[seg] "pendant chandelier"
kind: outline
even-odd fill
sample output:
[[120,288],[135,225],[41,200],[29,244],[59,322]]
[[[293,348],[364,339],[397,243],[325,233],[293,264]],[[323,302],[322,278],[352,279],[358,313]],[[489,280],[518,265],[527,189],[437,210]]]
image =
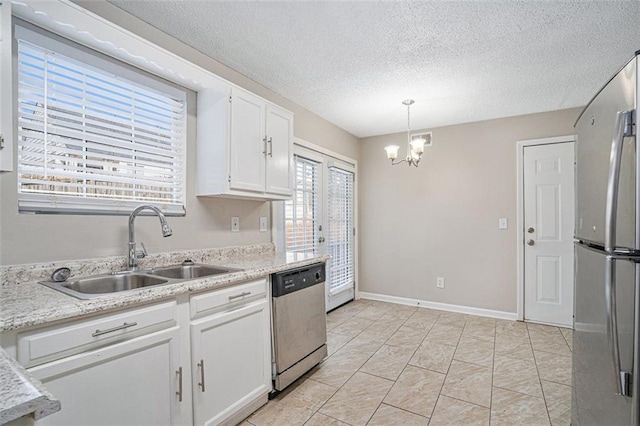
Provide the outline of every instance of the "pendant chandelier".
[[391,160],[391,164],[394,165],[400,164],[406,162],[408,166],[414,165],[413,166],[417,167],[424,151],[426,140],[421,137],[411,139],[410,122],[410,106],[415,102],[411,98],[402,102],[403,104],[407,106],[407,153],[404,159],[397,161],[399,146],[397,145],[389,145],[384,148],[387,154],[387,158]]

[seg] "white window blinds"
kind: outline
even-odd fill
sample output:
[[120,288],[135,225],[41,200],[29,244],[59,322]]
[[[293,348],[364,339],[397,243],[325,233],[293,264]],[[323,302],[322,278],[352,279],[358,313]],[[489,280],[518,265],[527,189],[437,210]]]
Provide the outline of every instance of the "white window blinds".
[[335,294],[352,286],[354,281],[354,173],[332,166],[329,170],[328,197],[327,203],[328,213],[328,224],[330,253],[332,257],[330,261],[329,274],[329,294]]
[[285,224],[285,245],[286,251],[310,254],[316,254],[318,249],[317,243],[319,196],[319,170],[320,164],[299,156],[294,156],[295,176],[295,184],[293,198],[285,201],[285,212],[284,216]]
[[[20,212],[128,213],[141,202],[155,204],[168,214],[184,215],[185,157],[185,96],[169,95],[158,89],[159,82],[147,76],[153,87],[125,79],[113,73],[62,54],[18,38],[18,200]],[[91,58],[91,54],[80,52],[86,57]]]

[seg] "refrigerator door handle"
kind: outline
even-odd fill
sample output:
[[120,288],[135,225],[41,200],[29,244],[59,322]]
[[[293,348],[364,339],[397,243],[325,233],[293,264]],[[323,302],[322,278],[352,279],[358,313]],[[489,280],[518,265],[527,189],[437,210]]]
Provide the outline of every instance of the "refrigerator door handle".
[[619,180],[623,148],[623,141],[625,136],[629,136],[633,134],[633,109],[626,111],[617,111],[614,129],[614,133],[611,145],[610,163],[608,176],[606,200],[605,211],[605,238],[604,243],[606,251],[612,253],[616,246],[615,235],[616,237],[616,222],[618,198]]
[[615,280],[616,270],[615,263],[616,259],[612,256],[606,256],[605,279],[606,318],[607,322],[607,336],[611,352],[611,357],[614,374],[614,381],[616,389],[616,394],[624,396],[630,396],[631,377],[630,373],[622,370],[621,366],[618,334],[616,292],[616,285]]

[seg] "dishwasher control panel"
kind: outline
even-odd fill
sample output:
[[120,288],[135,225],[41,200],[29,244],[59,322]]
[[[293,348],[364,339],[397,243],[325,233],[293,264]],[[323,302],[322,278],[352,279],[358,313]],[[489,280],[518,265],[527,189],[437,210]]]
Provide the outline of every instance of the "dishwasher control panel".
[[321,263],[312,265],[289,270],[273,274],[272,277],[272,297],[279,297],[308,287],[317,284],[325,282],[325,278],[326,272],[324,263]]

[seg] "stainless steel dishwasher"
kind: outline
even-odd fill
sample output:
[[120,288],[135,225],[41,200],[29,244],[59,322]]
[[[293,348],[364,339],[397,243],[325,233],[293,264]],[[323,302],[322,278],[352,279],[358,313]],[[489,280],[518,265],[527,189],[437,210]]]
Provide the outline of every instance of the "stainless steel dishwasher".
[[280,272],[272,275],[272,310],[273,332],[274,367],[273,376],[275,389],[281,391],[327,356],[327,344],[325,297],[325,263],[320,263],[312,265]]

